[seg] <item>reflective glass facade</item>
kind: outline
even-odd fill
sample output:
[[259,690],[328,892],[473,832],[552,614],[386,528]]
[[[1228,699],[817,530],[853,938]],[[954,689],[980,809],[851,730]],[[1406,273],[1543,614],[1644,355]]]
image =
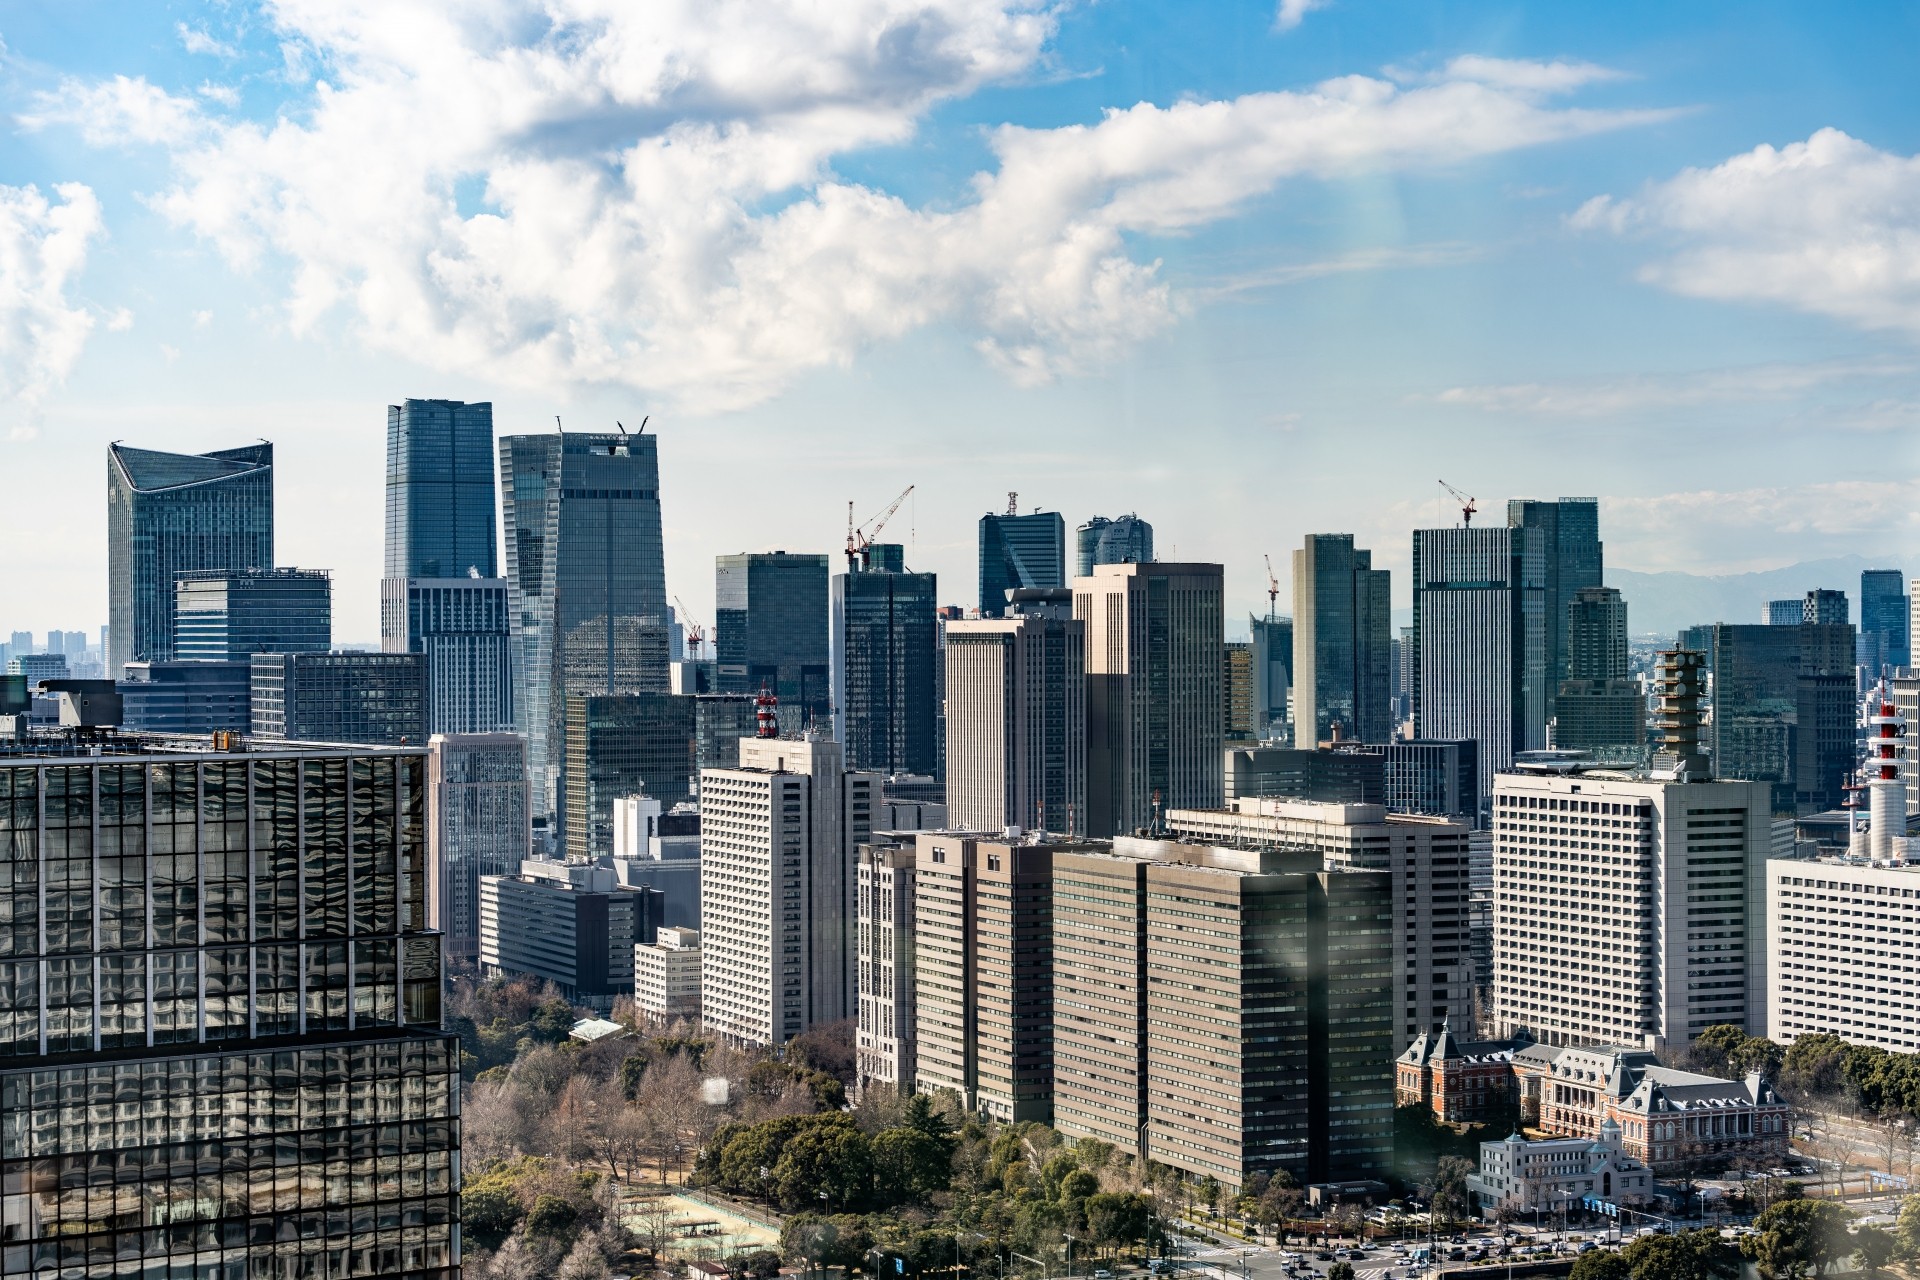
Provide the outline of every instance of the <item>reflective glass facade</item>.
[[558,433],[553,435],[501,437],[499,445],[515,687],[513,705],[516,728],[528,738],[536,818],[564,810],[566,698],[570,695],[668,691],[668,631],[656,438],[646,435]]
[[382,582],[383,647],[389,652],[424,654],[426,664],[428,733],[486,733],[512,728],[512,665],[507,582],[498,578],[451,578],[447,579],[387,579]]
[[1597,499],[1584,497],[1553,500],[1516,499],[1508,501],[1508,526],[1530,530],[1523,544],[1523,625],[1526,630],[1526,667],[1523,679],[1528,690],[1538,690],[1538,732],[1530,728],[1530,747],[1544,744],[1544,724],[1553,717],[1560,682],[1571,677],[1568,629],[1571,606],[1579,591],[1602,586],[1603,548],[1598,535]]
[[849,768],[886,773],[934,774],[941,764],[937,741],[938,711],[935,670],[939,654],[935,620],[937,586],[934,574],[885,571],[875,568],[837,576],[832,580],[833,663],[836,736],[845,744]]
[[827,725],[831,712],[827,556],[780,552],[727,555],[716,557],[716,644],[719,691],[756,693],[764,686],[772,689],[779,700],[780,727],[784,733],[808,725]]
[[604,696],[570,696],[567,705],[567,791],[566,852],[572,859],[610,855],[613,850],[613,801],[642,792],[668,809],[691,798],[695,764],[694,697],[661,693]]
[[1714,705],[1711,727],[1714,776],[1719,778],[1771,782],[1776,815],[1811,814],[1841,806],[1855,751],[1854,675],[1855,633],[1849,624],[1805,624],[1794,626],[1720,624],[1713,628],[1709,659]]
[[1293,556],[1294,610],[1294,744],[1307,751],[1333,738],[1336,723],[1343,739],[1384,743],[1392,734],[1392,639],[1389,571],[1371,569],[1371,551],[1356,548],[1350,534],[1313,534]]
[[322,743],[423,744],[426,738],[425,659],[419,654],[340,652],[304,654],[255,654],[252,660],[250,688],[251,732],[261,737]]
[[1065,529],[1062,515],[1052,512],[1032,512],[1026,515],[987,514],[979,522],[979,609],[982,617],[1002,617],[1007,608],[1006,590],[1023,588],[1054,589],[1065,587]]
[[244,661],[257,652],[327,652],[331,646],[331,583],[328,571],[287,569],[239,571],[198,571],[176,575],[173,655],[176,661]]
[[1909,667],[1911,659],[1909,604],[1903,572],[1897,569],[1870,570],[1861,573],[1860,645],[1862,665],[1869,667],[1869,678],[1877,677],[1883,669]]
[[172,656],[176,575],[185,571],[266,569],[274,565],[272,444],[265,443],[200,455],[179,455],[110,444],[108,476],[109,610],[107,675],[117,679],[124,663],[137,660],[169,660]]
[[457,1042],[440,1033],[440,939],[426,929],[423,759],[418,752],[310,752],[0,759],[0,1185],[4,1191],[0,1275],[55,1277],[457,1277]]
[[388,408],[385,578],[496,577],[496,494],[493,467],[493,427],[491,403],[412,399]]
[[1133,513],[1112,519],[1097,515],[1077,530],[1077,576],[1090,576],[1096,564],[1144,563],[1154,559],[1152,526]]

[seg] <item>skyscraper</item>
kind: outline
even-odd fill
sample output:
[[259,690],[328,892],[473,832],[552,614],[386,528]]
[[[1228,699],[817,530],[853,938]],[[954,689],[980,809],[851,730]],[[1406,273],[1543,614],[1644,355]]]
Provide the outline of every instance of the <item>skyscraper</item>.
[[448,959],[474,963],[479,950],[479,877],[512,875],[531,854],[525,739],[514,733],[435,735],[429,741],[427,777],[428,899],[429,924],[443,933]]
[[563,810],[565,765],[564,717],[568,695],[666,691],[669,687],[665,588],[656,437],[642,434],[573,432],[499,439],[501,482],[507,496],[504,519],[515,679],[513,711],[516,728],[528,737],[536,822]]
[[1312,534],[1293,556],[1294,629],[1294,744],[1306,750],[1332,738],[1336,723],[1343,738],[1381,743],[1391,735],[1391,611],[1389,571],[1371,569],[1371,551],[1356,549],[1350,534]]
[[176,574],[173,655],[177,661],[248,661],[255,652],[327,652],[331,647],[331,580],[328,571],[268,568],[243,570],[202,570]]
[[1070,592],[1018,592],[1006,618],[948,622],[945,627],[946,749],[946,793],[950,822],[962,830],[997,832],[1008,826],[1076,833],[1085,830],[1087,749],[1084,623],[1070,616]]
[[1560,680],[1549,740],[1555,748],[1581,749],[1620,763],[1637,763],[1645,747],[1645,700],[1637,682],[1629,678],[1626,604],[1616,589],[1604,587],[1583,587],[1574,593],[1564,633],[1567,650],[1566,677]]
[[613,843],[613,804],[618,800],[642,791],[667,809],[692,797],[695,760],[695,698],[661,692],[610,695],[569,695],[566,710],[566,790],[565,849],[569,858],[581,860],[611,855]]
[[867,557],[831,581],[830,663],[835,735],[844,744],[849,768],[884,774],[934,774],[939,767],[935,666],[938,655],[936,631],[937,586],[935,574],[907,572],[899,544],[874,544]]
[[1774,813],[1786,816],[1839,808],[1855,758],[1855,633],[1850,625],[1804,623],[1795,627],[1728,624],[1715,625],[1709,663],[1713,682],[1712,758],[1717,777],[1771,782]]
[[723,555],[716,558],[716,651],[719,692],[758,693],[764,686],[778,696],[782,732],[829,725],[832,705],[828,570],[826,555],[779,552]]
[[1152,525],[1131,513],[1117,518],[1096,516],[1077,529],[1077,577],[1091,576],[1096,565],[1151,562],[1154,554]]
[[1869,678],[1877,677],[1885,670],[1911,665],[1910,623],[1904,575],[1899,569],[1863,570],[1861,577],[1861,613],[1859,639],[1861,664],[1868,667]]
[[1509,500],[1508,526],[1529,530],[1523,545],[1523,621],[1528,641],[1526,685],[1541,690],[1540,728],[1552,717],[1560,683],[1569,677],[1567,635],[1571,604],[1580,590],[1603,586],[1603,547],[1598,534],[1596,498],[1562,498],[1553,502],[1530,499]]
[[187,571],[265,569],[273,566],[273,472],[271,443],[263,443],[194,456],[138,449],[116,443],[109,446],[108,500],[109,648],[106,659],[108,677],[117,679],[125,662],[172,658],[176,575]]
[[1275,616],[1262,618],[1249,616],[1253,650],[1254,704],[1255,732],[1258,739],[1292,741],[1291,723],[1294,647],[1294,626],[1292,618]]
[[878,776],[845,771],[839,745],[828,737],[743,740],[739,768],[706,770],[700,784],[702,977],[701,1003],[704,1028],[737,1041],[779,1045],[818,1023],[852,1017],[857,1011],[855,976],[856,861],[858,845],[870,839],[872,816],[881,795]]
[[1848,601],[1844,592],[1827,589],[1815,589],[1807,592],[1804,598],[1802,617],[1803,623],[1830,625],[1844,625],[1850,622]]
[[1011,511],[984,515],[979,522],[979,610],[982,617],[1001,617],[1006,608],[1006,591],[1013,589],[1057,589],[1065,587],[1065,526],[1060,513],[1032,511],[1023,516]]
[[249,698],[252,734],[260,737],[320,743],[422,744],[427,740],[424,665],[419,655],[343,651],[328,653],[256,653],[251,659]]
[[10,881],[6,959],[0,961],[0,1172],[7,1188],[4,1271],[10,1275],[338,1276],[352,1257],[359,1273],[451,1280],[459,1274],[459,1041],[441,1030],[441,938],[428,925],[423,750],[251,746],[243,755],[119,734],[74,757],[68,740],[9,742],[0,757],[0,843],[40,876]]
[[1526,630],[1522,606],[1524,545],[1530,530],[1511,528],[1416,529],[1413,544],[1414,638],[1414,717],[1417,737],[1430,740],[1474,739],[1478,744],[1479,775],[1484,796],[1490,789],[1494,775],[1510,767],[1516,751],[1545,746],[1542,691],[1526,686]]
[[492,404],[410,399],[388,407],[385,568],[381,588],[382,647],[385,651],[426,654],[429,732],[460,734],[493,732],[513,726],[511,644],[507,583],[498,577]]
[[1215,563],[1152,562],[1103,565],[1074,582],[1074,616],[1085,624],[1087,638],[1087,835],[1128,834],[1153,823],[1157,812],[1173,807],[1215,807],[1221,803],[1223,783],[1223,569]]
[[1223,704],[1224,710],[1223,733],[1228,741],[1251,742],[1256,740],[1253,646],[1248,641],[1228,641],[1223,647]]

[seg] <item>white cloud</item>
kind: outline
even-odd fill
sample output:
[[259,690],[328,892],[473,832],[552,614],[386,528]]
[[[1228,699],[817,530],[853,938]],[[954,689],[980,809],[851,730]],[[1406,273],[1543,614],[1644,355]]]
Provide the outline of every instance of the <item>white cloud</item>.
[[1624,78],[1624,72],[1587,62],[1558,60],[1550,62],[1505,59],[1479,55],[1462,55],[1446,63],[1446,78],[1471,81],[1512,90],[1542,93],[1563,93],[1594,83]]
[[1920,514],[1915,511],[1911,496],[1920,477],[1906,476],[1890,479],[1856,480],[1731,490],[1701,490],[1635,497],[1603,497],[1601,518],[1608,535],[1609,560],[1646,571],[1741,572],[1774,567],[1784,560],[1857,552],[1867,539],[1881,545],[1909,545],[1920,532]]
[[212,323],[214,316],[212,310],[195,310],[192,315],[194,327],[204,329]]
[[36,95],[37,110],[18,116],[19,123],[30,130],[65,124],[77,127],[85,140],[95,146],[134,143],[174,145],[184,144],[200,129],[198,106],[189,99],[174,96],[143,78],[118,75],[109,80],[89,83],[70,78],[63,81],[57,90]]
[[1833,317],[1864,328],[1899,330],[1920,338],[1920,158],[1881,151],[1836,129],[1821,129],[1806,141],[1779,148],[1763,145],[1708,169],[1689,169],[1630,198],[1595,197],[1570,219],[1576,228],[1651,235],[1676,244],[1676,253],[1643,269],[1641,278],[1680,294],[1725,300],[1774,303]]
[[177,34],[185,51],[190,54],[231,58],[236,56],[237,51],[232,45],[219,40],[203,30],[189,27],[186,23],[180,22],[176,24]]
[[1332,0],[1280,0],[1274,23],[1275,29],[1284,32],[1293,30],[1300,26],[1306,15],[1310,12],[1328,7]]
[[1856,382],[1863,379],[1897,377],[1915,372],[1911,361],[1883,360],[1843,360],[1800,364],[1775,364],[1662,375],[1628,375],[1615,378],[1454,387],[1432,396],[1434,402],[1486,411],[1550,417],[1603,417],[1726,402],[1753,402],[1791,399],[1827,384]]
[[77,361],[95,321],[92,312],[71,300],[68,293],[83,267],[89,245],[103,230],[99,205],[92,189],[80,184],[60,184],[53,189],[59,201],[50,200],[36,186],[0,187],[0,399],[31,411],[48,392],[61,383]]
[[204,81],[195,91],[202,97],[226,107],[233,107],[239,105],[240,93],[235,87],[210,81]]
[[[155,204],[243,268],[286,269],[288,322],[299,333],[345,313],[369,344],[445,370],[479,372],[524,385],[624,384],[709,410],[762,401],[806,369],[847,364],[866,346],[936,322],[957,325],[1006,373],[1028,383],[1099,366],[1172,322],[1183,305],[1137,238],[1180,234],[1228,216],[1287,179],[1432,165],[1638,124],[1661,115],[1549,106],[1513,65],[1409,88],[1356,75],[1300,91],[1115,110],[1096,123],[1049,130],[1003,127],[987,135],[994,162],[959,200],[917,206],[833,173],[836,156],[906,143],[932,105],[1032,70],[1052,32],[1053,11],[1006,0],[858,0],[788,9],[740,0],[634,6],[609,0],[502,0],[458,9],[419,0],[286,0],[272,9],[291,66],[311,67],[315,86],[268,123],[213,121],[181,98],[148,107],[200,132],[174,147],[175,183]],[[109,138],[130,132],[121,102],[70,93],[81,126]]]
[[128,308],[123,306],[114,310],[107,319],[106,328],[111,332],[122,332],[130,329],[134,321],[134,313]]

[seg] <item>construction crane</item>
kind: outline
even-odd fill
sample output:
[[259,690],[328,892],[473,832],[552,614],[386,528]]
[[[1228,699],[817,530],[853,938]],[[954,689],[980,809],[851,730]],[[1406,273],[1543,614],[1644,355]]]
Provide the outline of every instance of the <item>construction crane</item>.
[[697,662],[701,659],[701,647],[706,637],[705,628],[692,618],[691,613],[677,595],[672,598],[680,620],[685,624],[687,649],[690,660]]
[[870,568],[872,544],[889,520],[916,487],[910,484],[881,512],[859,526],[853,524],[853,503],[849,500],[848,531],[845,551],[849,573],[855,569],[857,559],[860,569]]
[[1476,499],[1441,479],[1437,483],[1460,504],[1463,520],[1463,526],[1470,528],[1472,519],[1477,510]]
[[1264,555],[1268,579],[1268,593],[1270,604],[1268,621],[1273,621],[1277,616],[1277,598],[1279,591],[1279,584],[1271,563],[1270,555]]

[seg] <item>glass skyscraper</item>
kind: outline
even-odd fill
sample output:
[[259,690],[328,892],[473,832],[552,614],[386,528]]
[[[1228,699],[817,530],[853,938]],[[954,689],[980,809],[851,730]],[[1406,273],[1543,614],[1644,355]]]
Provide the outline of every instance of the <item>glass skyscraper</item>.
[[186,740],[121,737],[88,744],[81,758],[70,739],[11,741],[0,748],[0,854],[10,872],[0,898],[0,1146],[6,1213],[0,1250],[6,1276],[388,1277],[451,1280],[458,1276],[458,1040],[441,1030],[441,939],[427,927],[422,751],[303,747],[211,753]]
[[1525,641],[1523,683],[1529,694],[1529,716],[1537,703],[1538,725],[1529,725],[1530,745],[1543,744],[1546,723],[1553,718],[1559,686],[1570,677],[1567,632],[1571,605],[1581,590],[1603,586],[1603,546],[1598,536],[1597,499],[1581,497],[1553,500],[1515,499],[1508,502],[1508,526],[1529,530],[1521,545],[1523,557],[1521,606]]
[[1091,575],[1096,564],[1150,563],[1154,557],[1152,525],[1130,513],[1117,518],[1096,516],[1077,530],[1077,575],[1083,577]]
[[324,743],[423,744],[426,740],[425,664],[421,655],[360,652],[295,654],[255,654],[250,661],[250,732],[261,737]]
[[565,851],[569,858],[582,859],[610,855],[613,850],[613,804],[617,800],[643,792],[667,810],[693,797],[696,755],[695,698],[662,692],[613,695],[569,695],[566,708],[567,753]]
[[176,574],[173,657],[178,661],[242,662],[261,652],[327,652],[331,647],[331,579],[327,571],[288,569],[206,570]]
[[979,610],[982,617],[1003,617],[1007,609],[1006,591],[1013,589],[1057,589],[1065,587],[1065,525],[1060,513],[1033,511],[1025,515],[989,513],[979,521]]
[[[656,438],[645,434],[557,432],[549,435],[502,437],[499,442],[514,678],[514,723],[529,738],[529,765],[536,825],[558,834],[565,803],[565,711],[568,695],[665,692],[669,689],[667,620]],[[824,585],[822,581],[821,647],[824,651]]]
[[1351,534],[1311,534],[1293,555],[1294,620],[1293,625],[1294,745],[1311,750],[1319,743],[1331,740],[1336,723],[1344,739],[1382,743],[1392,735],[1392,638],[1389,571],[1371,569],[1371,551],[1356,548]]
[[109,446],[108,495],[109,648],[106,657],[107,678],[117,679],[128,661],[165,661],[172,658],[176,576],[188,571],[265,569],[273,567],[273,481],[272,444],[264,443],[193,456],[132,448],[118,443]]
[[1538,707],[1540,690],[1526,686],[1525,544],[1532,531],[1524,527],[1426,529],[1413,531],[1414,654],[1413,707],[1416,737],[1426,740],[1473,740],[1477,743],[1478,777],[1482,802],[1490,796],[1494,776],[1510,768],[1516,752],[1545,746],[1545,720]]
[[935,619],[937,588],[935,574],[906,572],[899,544],[873,545],[868,564],[832,578],[831,635],[835,734],[845,745],[848,768],[886,774],[935,774],[939,767],[936,665],[939,655]]
[[756,693],[764,686],[778,697],[781,731],[829,724],[832,709],[827,556],[777,552],[723,555],[716,558],[716,643],[718,691]]
[[1868,679],[1876,678],[1887,669],[1908,667],[1911,663],[1910,616],[1904,576],[1899,569],[1869,569],[1861,573],[1861,602],[1859,642],[1861,665],[1867,667]]
[[495,479],[491,403],[411,399],[388,408],[386,541],[381,603],[382,649],[427,656],[428,730],[434,733],[487,733],[513,726],[513,683],[507,582],[497,576]]
[[1804,623],[1798,626],[1720,624],[1713,627],[1709,661],[1713,693],[1711,733],[1714,775],[1720,779],[1771,782],[1773,810],[1777,815],[1812,814],[1839,807],[1855,758],[1855,632],[1851,625]]

